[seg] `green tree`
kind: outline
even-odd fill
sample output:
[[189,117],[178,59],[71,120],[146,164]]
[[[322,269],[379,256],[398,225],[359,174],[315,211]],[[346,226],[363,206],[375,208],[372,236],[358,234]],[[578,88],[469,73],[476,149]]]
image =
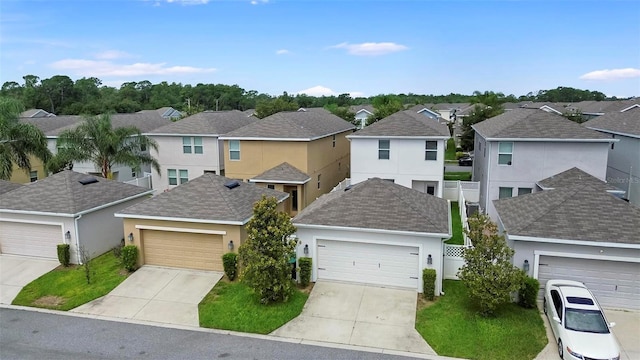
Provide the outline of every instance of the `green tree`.
[[291,266],[288,261],[291,255],[295,250],[297,241],[288,237],[297,230],[291,222],[289,215],[282,212],[278,212],[276,199],[264,197],[254,205],[253,216],[246,226],[248,239],[239,249],[239,256],[240,262],[243,267],[242,278],[254,291],[260,297],[260,302],[264,304],[287,301],[289,296],[294,289],[294,284],[291,278]]
[[349,110],[349,107],[339,106],[336,104],[328,104],[324,106],[324,108],[329,111],[333,114],[357,126],[358,125],[360,125],[356,123],[355,117],[355,113]]
[[[157,143],[152,139],[141,134],[140,130],[135,127],[125,127],[113,128],[110,115],[106,114],[87,118],[74,129],[64,131],[60,134],[57,142],[58,152],[51,163],[57,165],[70,163],[76,161],[90,161],[100,168],[103,177],[112,179],[112,166],[119,164],[128,166],[139,171],[142,164],[151,164],[157,172],[161,170],[156,159],[144,152],[140,151],[141,148],[152,148],[157,151]],[[51,171],[60,170],[49,167]]]
[[400,97],[395,95],[380,95],[372,98],[372,104],[374,108],[374,114],[368,117],[367,121],[367,125],[369,125],[395,113],[404,109],[404,106],[402,102]]
[[295,111],[299,109],[299,105],[289,96],[281,96],[274,100],[266,101],[259,101],[256,106],[256,112],[258,117],[262,119],[273,114],[283,111]]
[[462,127],[462,132],[460,140],[462,148],[466,151],[474,150],[474,143],[475,131],[473,130],[472,125],[501,114],[505,111],[503,109],[500,105],[494,106],[475,105],[474,110],[470,115],[464,117]]
[[9,180],[12,176],[14,164],[20,168],[28,172],[31,168],[31,156],[38,158],[45,164],[51,156],[51,154],[47,147],[47,141],[43,132],[34,125],[19,122],[19,115],[24,109],[21,103],[16,100],[2,97],[0,100],[0,179]]
[[464,230],[472,243],[472,247],[465,249],[463,256],[466,264],[459,271],[458,276],[468,289],[472,301],[478,306],[480,313],[484,316],[493,316],[499,307],[511,301],[511,294],[517,291],[521,288],[524,274],[521,270],[512,265],[511,260],[514,253],[513,249],[509,248],[503,236],[498,234],[497,225],[491,221],[487,215],[476,214],[468,219],[469,230]]

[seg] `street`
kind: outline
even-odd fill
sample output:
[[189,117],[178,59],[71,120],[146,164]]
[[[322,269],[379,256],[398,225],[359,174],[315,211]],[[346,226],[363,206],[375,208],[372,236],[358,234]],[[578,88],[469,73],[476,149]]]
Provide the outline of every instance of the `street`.
[[110,358],[163,359],[208,359],[215,358],[238,359],[408,359],[408,358],[377,353],[363,352],[315,346],[230,335],[216,334],[207,332],[175,329],[85,318],[13,309],[0,308],[0,359],[105,359]]

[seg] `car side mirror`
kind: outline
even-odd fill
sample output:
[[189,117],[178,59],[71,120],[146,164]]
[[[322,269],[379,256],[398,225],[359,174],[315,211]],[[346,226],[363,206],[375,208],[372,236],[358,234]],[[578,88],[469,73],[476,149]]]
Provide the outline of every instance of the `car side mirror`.
[[560,324],[561,322],[560,318],[556,316],[555,317],[554,315],[553,320]]
[[616,326],[616,323],[614,322],[612,322],[608,324],[609,328],[612,328]]

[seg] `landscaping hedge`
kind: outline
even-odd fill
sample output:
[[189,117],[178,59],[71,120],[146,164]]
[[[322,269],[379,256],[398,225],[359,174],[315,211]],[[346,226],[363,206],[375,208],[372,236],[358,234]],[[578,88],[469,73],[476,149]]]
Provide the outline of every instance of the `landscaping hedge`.
[[423,294],[426,299],[433,301],[435,296],[435,289],[436,273],[435,269],[424,268],[423,271]]
[[307,257],[303,257],[298,260],[300,269],[300,282],[301,286],[305,287],[309,285],[311,276],[312,262],[312,258]]
[[138,250],[137,246],[133,245],[127,245],[122,248],[122,261],[123,265],[127,270],[131,272],[136,270],[137,266]]
[[57,247],[57,254],[59,262],[65,267],[68,267],[70,264],[70,245],[68,244],[58,244]]
[[536,306],[537,297],[540,286],[538,280],[530,277],[525,277],[521,288],[519,291],[519,305],[525,308],[535,308]]
[[237,254],[232,252],[228,252],[223,255],[222,259],[224,271],[229,280],[232,281],[235,279],[237,272]]

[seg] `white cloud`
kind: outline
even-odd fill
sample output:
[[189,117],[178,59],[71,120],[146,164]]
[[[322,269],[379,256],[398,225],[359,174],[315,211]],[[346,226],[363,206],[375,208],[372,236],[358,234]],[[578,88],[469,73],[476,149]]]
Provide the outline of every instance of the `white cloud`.
[[281,55],[290,54],[290,51],[285,49],[280,49],[276,51],[277,56],[278,55]]
[[362,92],[354,91],[352,92],[348,92],[352,98],[362,97],[366,97],[364,93]]
[[580,79],[585,80],[615,80],[633,78],[640,77],[640,69],[632,68],[624,68],[620,69],[608,69],[593,71],[585,74],[579,77]]
[[403,45],[390,42],[368,43],[354,44],[350,44],[345,42],[329,47],[331,48],[346,49],[348,53],[352,55],[363,56],[374,56],[383,55],[406,50],[409,48]]
[[96,59],[105,60],[112,60],[116,59],[123,58],[131,57],[131,55],[125,52],[117,50],[109,50],[99,53],[95,54],[94,56]]
[[252,0],[249,2],[253,5],[265,4],[268,3],[269,0]]
[[188,74],[214,72],[216,68],[201,68],[186,66],[166,66],[166,63],[159,63],[155,64],[149,63],[118,64],[108,61],[100,61],[80,59],[65,59],[49,64],[54,69],[69,71],[81,76],[93,76],[97,77],[106,76],[117,76],[122,77],[148,75]]

